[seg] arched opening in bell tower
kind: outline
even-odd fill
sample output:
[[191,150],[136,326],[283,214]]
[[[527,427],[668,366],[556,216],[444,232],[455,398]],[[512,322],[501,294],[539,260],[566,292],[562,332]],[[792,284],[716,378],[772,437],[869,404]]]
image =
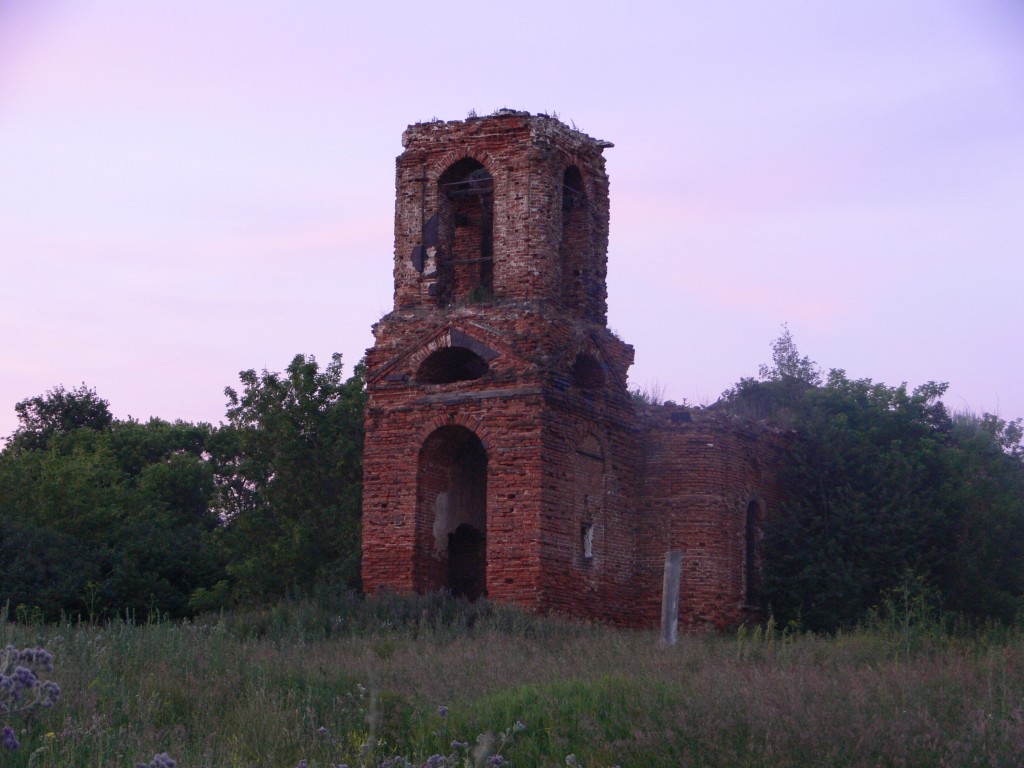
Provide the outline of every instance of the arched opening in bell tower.
[[562,300],[566,307],[575,314],[583,315],[585,309],[587,288],[590,280],[589,260],[587,251],[588,237],[586,219],[588,206],[581,172],[577,166],[571,165],[564,171],[562,183],[562,227],[559,251],[561,270],[561,286]]
[[438,282],[436,296],[441,306],[487,300],[493,293],[493,178],[480,162],[468,157],[454,163],[439,178]]
[[419,587],[423,592],[447,587],[454,595],[472,600],[486,596],[487,468],[487,452],[479,438],[470,430],[459,425],[439,427],[426,438],[420,451],[417,475],[417,546],[431,565],[421,576]]

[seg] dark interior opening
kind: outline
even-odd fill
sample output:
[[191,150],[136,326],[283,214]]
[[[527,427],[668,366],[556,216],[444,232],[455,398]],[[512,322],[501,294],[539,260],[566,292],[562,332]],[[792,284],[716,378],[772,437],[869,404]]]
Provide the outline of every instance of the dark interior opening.
[[422,362],[416,373],[416,379],[419,383],[430,384],[441,384],[475,380],[480,378],[490,370],[487,361],[471,350],[461,347],[447,347],[435,351]]
[[489,299],[493,292],[493,179],[484,166],[471,158],[465,158],[453,164],[439,179],[440,197],[440,217],[437,296],[442,305]]
[[752,606],[756,601],[759,588],[759,580],[757,550],[758,522],[758,502],[751,500],[747,506],[745,521],[745,603]]
[[576,358],[571,370],[574,385],[580,389],[589,390],[599,389],[605,385],[606,375],[604,366],[593,356],[585,353],[579,353]]
[[436,430],[425,441],[420,454],[418,478],[418,501],[420,508],[419,546],[431,554],[422,561],[433,564],[423,575],[419,588],[426,590],[448,587],[454,594],[471,599],[486,596],[486,528],[487,453],[480,440],[472,431],[460,426],[446,426]]
[[448,536],[448,586],[455,597],[463,597],[469,600],[475,600],[486,595],[485,575],[486,571],[486,545],[485,534],[476,527],[466,524],[460,524],[456,530]]
[[588,242],[587,223],[587,202],[581,173],[576,166],[570,166],[564,171],[562,186],[562,231],[559,249],[561,268],[561,289],[563,303],[576,314],[583,315],[585,311],[586,299],[586,292],[591,280],[587,247]]

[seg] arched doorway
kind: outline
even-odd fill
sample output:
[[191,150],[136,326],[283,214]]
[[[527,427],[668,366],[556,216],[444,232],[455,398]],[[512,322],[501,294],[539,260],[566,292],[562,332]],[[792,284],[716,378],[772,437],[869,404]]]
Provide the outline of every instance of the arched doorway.
[[472,599],[486,596],[486,507],[487,453],[480,439],[469,429],[455,425],[438,428],[427,437],[420,452],[417,480],[420,529],[418,545],[423,555],[421,559],[430,563],[420,580],[420,587],[425,590],[447,588],[456,595]]

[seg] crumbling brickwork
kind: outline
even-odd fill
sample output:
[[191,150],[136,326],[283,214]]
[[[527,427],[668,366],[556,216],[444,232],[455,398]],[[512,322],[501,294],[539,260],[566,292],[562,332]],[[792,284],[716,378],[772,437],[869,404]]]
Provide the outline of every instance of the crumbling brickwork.
[[470,598],[482,596],[531,608],[637,626],[655,625],[659,617],[662,561],[668,548],[685,552],[679,614],[685,627],[721,627],[743,621],[757,583],[759,526],[778,497],[771,477],[779,442],[761,428],[681,407],[636,408],[625,385],[634,350],[607,329],[608,179],[602,152],[612,144],[595,140],[547,116],[504,110],[489,117],[412,125],[403,136],[404,151],[397,161],[393,310],[374,326],[375,344],[367,356],[368,401],[364,463],[363,582],[365,590],[427,591],[444,588]]

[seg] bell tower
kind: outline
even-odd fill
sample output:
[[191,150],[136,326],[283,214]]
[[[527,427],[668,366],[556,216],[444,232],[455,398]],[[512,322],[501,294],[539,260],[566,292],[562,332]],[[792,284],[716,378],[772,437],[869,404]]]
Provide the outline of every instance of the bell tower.
[[375,344],[367,356],[368,400],[364,459],[363,588],[423,592],[443,588],[470,598],[485,596],[531,607],[596,615],[628,600],[634,526],[626,517],[635,461],[626,377],[634,351],[607,328],[608,180],[603,152],[613,145],[590,137],[548,116],[503,109],[487,117],[412,125],[403,133],[403,153],[397,158],[393,310],[374,326]]
[[606,322],[606,274],[608,231],[608,182],[602,152],[612,144],[590,138],[548,117],[504,110],[493,116],[458,122],[432,122],[411,126],[403,136],[404,153],[398,158],[395,253],[395,310],[416,309],[448,310],[462,305],[509,300],[558,304],[565,313],[601,326]]

